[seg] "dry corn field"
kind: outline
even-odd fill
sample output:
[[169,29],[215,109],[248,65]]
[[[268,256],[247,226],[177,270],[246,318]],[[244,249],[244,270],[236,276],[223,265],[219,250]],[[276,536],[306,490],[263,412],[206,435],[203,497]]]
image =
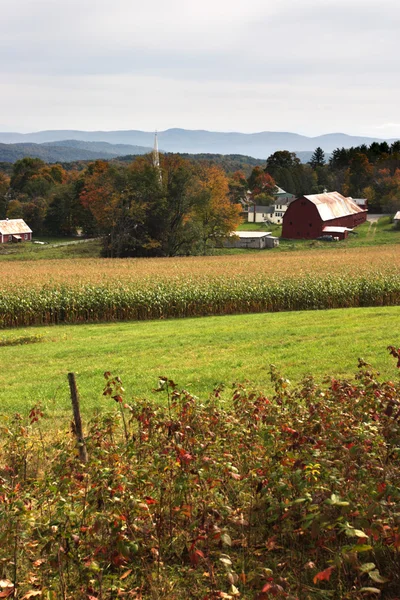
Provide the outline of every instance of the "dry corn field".
[[289,252],[276,254],[258,253],[223,256],[158,259],[81,259],[2,263],[0,279],[0,327],[7,327],[40,324],[149,319],[286,310],[299,310],[400,304],[400,246],[328,251]]

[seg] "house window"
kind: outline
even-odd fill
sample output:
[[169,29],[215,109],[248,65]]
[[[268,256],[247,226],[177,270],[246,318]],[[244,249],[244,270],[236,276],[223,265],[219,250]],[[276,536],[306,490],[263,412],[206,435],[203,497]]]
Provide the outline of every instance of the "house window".
[[29,239],[28,238],[28,234],[25,234],[24,237],[25,240]]
[[9,241],[12,241],[12,235],[9,236]]

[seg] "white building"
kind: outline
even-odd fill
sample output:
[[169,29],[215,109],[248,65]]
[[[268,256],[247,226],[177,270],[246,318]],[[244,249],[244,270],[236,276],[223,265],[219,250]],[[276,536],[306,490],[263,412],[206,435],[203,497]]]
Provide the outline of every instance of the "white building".
[[279,238],[272,236],[271,232],[249,231],[236,231],[231,234],[230,238],[226,241],[225,246],[231,248],[244,248],[263,249],[269,247],[275,247],[279,245]]
[[248,222],[278,224],[278,225],[282,224],[284,215],[290,202],[295,199],[295,195],[289,193],[277,186],[274,196],[275,202],[268,206],[257,205],[249,203],[248,208]]

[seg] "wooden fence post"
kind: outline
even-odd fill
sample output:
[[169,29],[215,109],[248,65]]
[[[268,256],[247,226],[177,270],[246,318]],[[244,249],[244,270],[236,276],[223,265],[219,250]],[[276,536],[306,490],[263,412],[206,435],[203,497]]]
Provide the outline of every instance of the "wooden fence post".
[[78,446],[80,462],[87,463],[88,459],[86,445],[83,434],[81,417],[80,413],[79,402],[79,396],[74,373],[68,373],[68,378],[70,390],[72,406],[75,426],[75,430]]

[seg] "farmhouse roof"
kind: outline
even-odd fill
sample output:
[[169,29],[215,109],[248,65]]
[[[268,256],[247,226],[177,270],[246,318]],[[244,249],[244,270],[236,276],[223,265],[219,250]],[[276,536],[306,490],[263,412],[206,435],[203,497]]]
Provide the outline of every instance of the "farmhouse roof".
[[350,198],[345,197],[337,192],[331,192],[329,193],[311,195],[305,195],[304,197],[313,203],[316,207],[322,220],[323,221],[327,221],[353,214],[361,213],[366,211],[362,209]]
[[254,204],[249,206],[249,212],[253,213],[254,211],[257,213],[268,213],[273,212],[274,208],[275,205],[268,205],[270,206],[262,205],[254,205]]
[[294,195],[278,186],[276,186],[274,195],[280,195],[287,194],[294,197]]
[[21,234],[32,233],[32,230],[28,226],[23,219],[8,219],[4,220],[0,220],[0,233],[3,235],[17,235]]

